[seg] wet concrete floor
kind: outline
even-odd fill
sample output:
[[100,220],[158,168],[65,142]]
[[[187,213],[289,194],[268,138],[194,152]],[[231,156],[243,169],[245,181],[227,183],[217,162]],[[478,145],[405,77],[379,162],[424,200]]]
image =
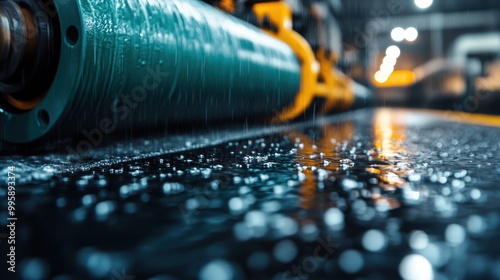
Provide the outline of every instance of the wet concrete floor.
[[[199,143],[187,137],[135,141],[130,144],[101,149],[80,161],[64,155],[2,156],[0,176],[6,177],[10,166],[15,166],[18,174],[16,200],[16,243],[17,277],[21,279],[111,279],[115,280],[150,279],[402,279],[500,279],[500,247],[496,244],[500,234],[500,127],[500,118],[439,111],[411,111],[399,109],[367,109],[274,130],[224,133],[205,137]],[[0,215],[0,238],[3,251],[7,241],[7,203],[2,203]],[[0,196],[6,198],[7,192],[2,187]]]

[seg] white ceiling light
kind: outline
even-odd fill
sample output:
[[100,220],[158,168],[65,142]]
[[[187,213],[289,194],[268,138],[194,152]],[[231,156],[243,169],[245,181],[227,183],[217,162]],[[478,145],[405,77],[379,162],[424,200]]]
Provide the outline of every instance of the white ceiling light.
[[416,0],[414,1],[416,6],[421,9],[426,9],[430,7],[433,3],[433,0]]
[[404,40],[405,38],[405,31],[404,29],[400,27],[395,27],[391,32],[391,37],[393,40],[398,42]]
[[401,52],[398,46],[392,45],[393,46],[389,46],[386,50],[386,54],[388,57],[395,58],[395,59],[399,57],[401,53]]
[[387,80],[389,76],[389,75],[380,71],[377,71],[374,76],[375,81],[379,83],[385,83]]
[[397,62],[397,59],[392,57],[386,56],[385,56],[382,62],[384,64],[390,65],[394,66]]
[[392,65],[387,64],[383,64],[380,66],[380,70],[381,72],[386,74],[389,75],[394,71],[394,66]]
[[418,32],[416,28],[412,27],[408,27],[404,32],[404,36],[406,40],[411,42],[416,40],[418,36]]

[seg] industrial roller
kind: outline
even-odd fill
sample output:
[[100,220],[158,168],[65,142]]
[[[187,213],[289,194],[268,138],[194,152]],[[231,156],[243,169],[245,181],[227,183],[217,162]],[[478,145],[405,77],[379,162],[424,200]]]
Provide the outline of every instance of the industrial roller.
[[311,104],[314,98],[324,97],[324,112],[349,108],[354,100],[349,79],[333,68],[338,56],[327,45],[312,44],[292,28],[292,9],[283,1],[246,3],[242,9],[230,1],[217,1],[210,3],[194,0],[113,0],[99,1],[77,0],[2,0],[0,7],[0,140],[12,143],[25,143],[54,138],[73,136],[104,135],[121,131],[127,132],[148,128],[162,128],[174,124],[201,124],[217,121],[238,121],[252,119],[274,122],[290,121],[300,116]]

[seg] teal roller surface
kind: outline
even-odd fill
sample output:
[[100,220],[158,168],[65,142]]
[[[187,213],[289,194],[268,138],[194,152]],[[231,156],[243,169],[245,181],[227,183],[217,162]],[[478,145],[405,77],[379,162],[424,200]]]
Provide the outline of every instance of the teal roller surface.
[[171,0],[165,1],[143,0],[79,0],[75,1],[61,0],[56,2],[62,37],[60,61],[53,83],[41,103],[30,111],[18,113],[4,111],[0,114],[1,138],[9,142],[21,143],[28,142],[47,136],[63,137],[98,130],[105,134],[121,130],[132,131],[139,128],[164,126],[175,123],[186,123],[264,117],[269,117],[292,102],[300,87],[300,64],[290,48],[251,25],[196,0]]

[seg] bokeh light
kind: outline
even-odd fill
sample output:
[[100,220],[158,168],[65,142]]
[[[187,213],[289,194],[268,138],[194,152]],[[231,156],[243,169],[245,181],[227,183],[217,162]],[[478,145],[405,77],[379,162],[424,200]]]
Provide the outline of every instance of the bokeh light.
[[404,29],[400,27],[395,27],[391,32],[391,37],[394,41],[399,42],[404,40],[405,38],[405,31]]
[[415,4],[418,8],[422,9],[426,9],[430,7],[433,3],[433,0],[415,0]]
[[418,32],[416,28],[412,27],[408,27],[404,32],[404,36],[407,41],[411,42],[416,40],[418,36]]
[[390,46],[386,49],[386,55],[389,57],[394,58],[398,58],[400,56],[401,52],[400,48],[394,45]]

